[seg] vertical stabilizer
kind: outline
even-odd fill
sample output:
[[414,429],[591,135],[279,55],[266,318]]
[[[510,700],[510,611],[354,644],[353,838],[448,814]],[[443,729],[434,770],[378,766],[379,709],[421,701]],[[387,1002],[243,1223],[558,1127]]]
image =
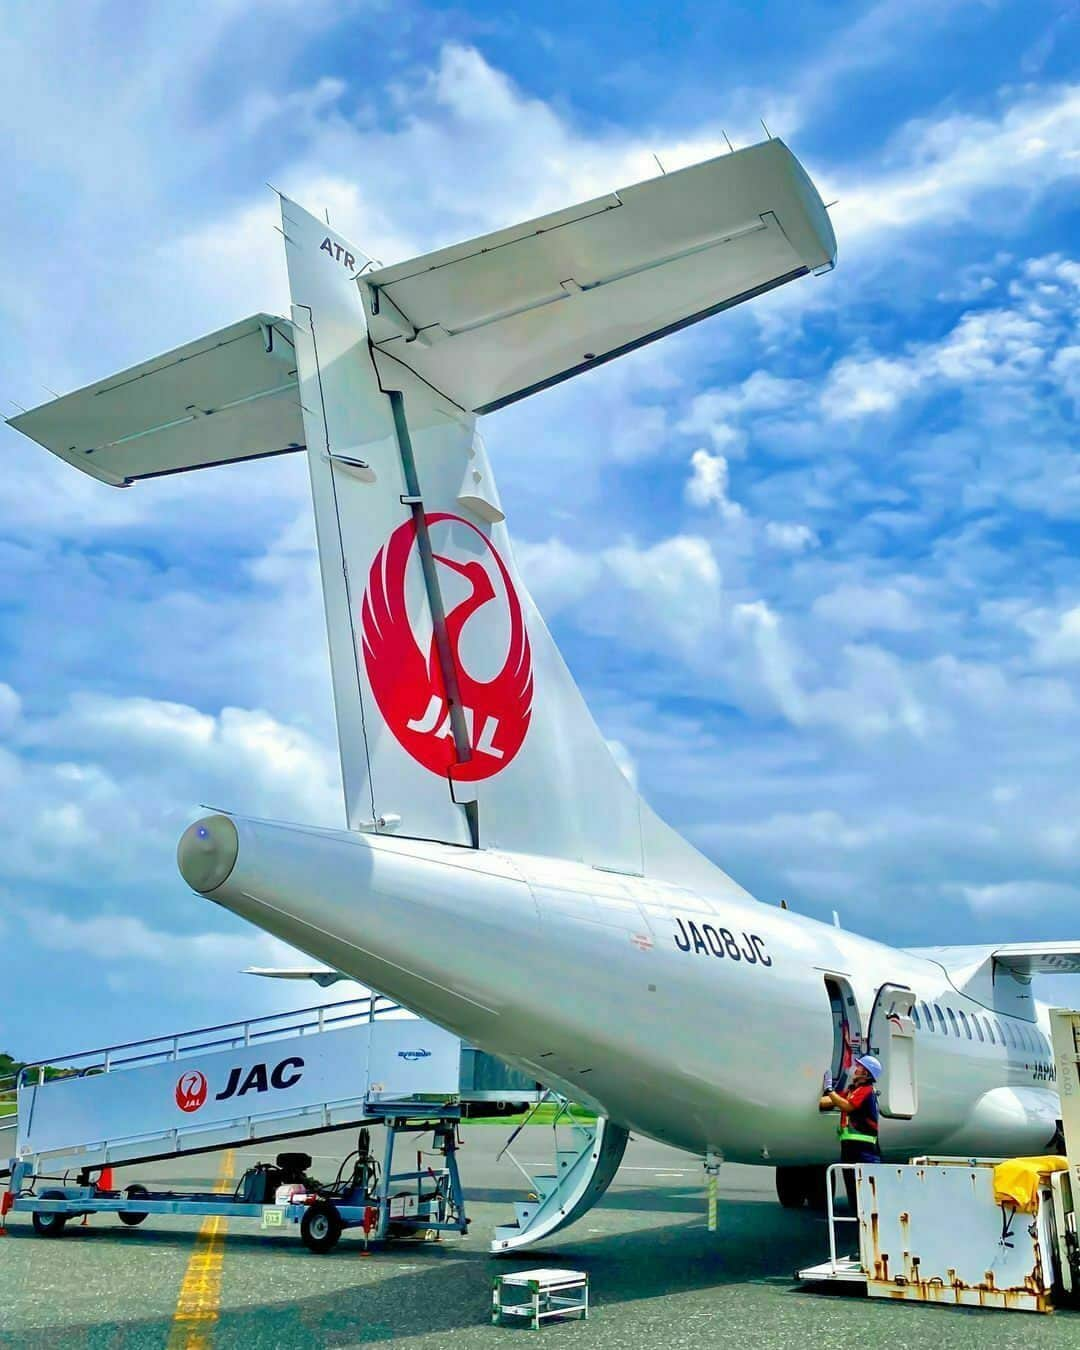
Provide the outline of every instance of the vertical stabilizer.
[[298,375],[312,481],[348,818],[350,827],[579,859],[631,872],[643,871],[639,798],[617,767],[517,571],[504,516],[474,416],[458,408],[396,360],[372,355],[357,274],[365,260],[356,248],[291,201],[283,200]]

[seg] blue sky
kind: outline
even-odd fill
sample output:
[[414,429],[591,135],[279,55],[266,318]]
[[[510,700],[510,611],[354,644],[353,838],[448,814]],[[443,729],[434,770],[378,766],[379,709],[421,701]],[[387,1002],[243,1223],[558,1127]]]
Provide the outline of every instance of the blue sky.
[[[761,138],[759,118],[791,144],[834,207],[840,266],[486,419],[485,434],[526,576],[607,736],[620,743],[653,805],[756,894],[900,944],[1080,936],[1080,563],[1080,463],[1077,458],[1080,129],[1078,6],[1068,3],[914,2],[543,6],[224,2],[183,6],[39,5],[8,14],[1,40],[0,166],[11,191],[0,221],[0,396],[28,407],[260,309],[284,309],[284,272],[268,181],[330,218],[364,250],[388,263],[655,174],[654,151],[670,169]],[[175,839],[202,803],[334,825],[341,819],[325,640],[303,463],[291,458],[111,491],[75,474],[0,427],[0,938],[5,950],[0,1047],[31,1056],[274,1009],[284,994],[236,972],[286,957],[281,947],[188,894],[174,869]]]

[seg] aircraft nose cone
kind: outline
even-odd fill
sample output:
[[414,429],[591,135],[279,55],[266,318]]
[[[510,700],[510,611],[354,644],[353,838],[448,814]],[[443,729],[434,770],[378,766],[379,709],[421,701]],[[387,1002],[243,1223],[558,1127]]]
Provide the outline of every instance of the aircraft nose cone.
[[232,820],[220,813],[200,819],[188,827],[182,835],[177,848],[177,863],[182,877],[193,890],[202,893],[213,891],[227,880],[236,862],[239,842],[236,828]]

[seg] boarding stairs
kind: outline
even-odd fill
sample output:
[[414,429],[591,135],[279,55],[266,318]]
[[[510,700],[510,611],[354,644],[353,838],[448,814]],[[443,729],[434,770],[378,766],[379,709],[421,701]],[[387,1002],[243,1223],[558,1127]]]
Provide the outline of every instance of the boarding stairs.
[[[514,1204],[515,1222],[495,1228],[490,1251],[498,1254],[521,1250],[571,1224],[593,1206],[606,1191],[616,1173],[626,1147],[629,1131],[604,1118],[583,1119],[566,1099],[550,1092],[536,1104],[508,1140],[498,1157],[508,1157],[526,1180],[530,1198]],[[533,1174],[514,1155],[511,1146],[547,1103],[557,1104],[552,1124],[553,1170]]]
[[0,1158],[28,1164],[36,1174],[141,1162],[365,1124],[377,1118],[386,1103],[456,1101],[459,1093],[461,1046],[460,1039],[378,994],[98,1049],[23,1067],[16,1081],[17,1115],[13,1128],[3,1116],[7,1145]]

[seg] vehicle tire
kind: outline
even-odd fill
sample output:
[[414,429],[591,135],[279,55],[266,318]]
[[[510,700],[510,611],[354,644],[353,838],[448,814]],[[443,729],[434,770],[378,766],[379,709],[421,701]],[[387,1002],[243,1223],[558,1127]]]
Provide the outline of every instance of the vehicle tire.
[[800,1209],[806,1205],[808,1197],[807,1168],[790,1166],[788,1167],[777,1167],[775,1177],[777,1197],[782,1207],[789,1209]]
[[331,1204],[320,1201],[308,1207],[301,1221],[300,1228],[301,1239],[310,1252],[320,1254],[327,1253],[337,1245],[343,1226],[337,1211]]
[[[33,1212],[32,1217],[32,1225],[37,1234],[44,1237],[59,1237],[63,1232],[69,1216],[64,1214]],[[64,1192],[54,1190],[41,1193],[41,1199],[65,1199]]]
[[[128,1226],[135,1226],[142,1223],[149,1215],[145,1212],[119,1212],[118,1216],[121,1222]],[[144,1197],[149,1194],[146,1187],[139,1184],[133,1184],[126,1189],[125,1195],[128,1200]]]

